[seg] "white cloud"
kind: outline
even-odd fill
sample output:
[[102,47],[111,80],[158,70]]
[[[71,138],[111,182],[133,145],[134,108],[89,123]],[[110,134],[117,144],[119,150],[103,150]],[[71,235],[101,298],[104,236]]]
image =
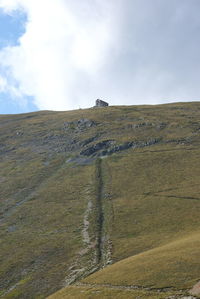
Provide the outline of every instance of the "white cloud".
[[85,84],[89,86],[95,75],[103,67],[114,38],[113,23],[112,13],[116,18],[117,12],[117,1],[110,4],[105,0],[85,0],[81,2],[77,1],[53,0],[0,0],[0,7],[4,9],[6,13],[12,13],[13,10],[24,10],[27,15],[27,19],[26,30],[24,34],[19,40],[19,45],[14,47],[8,47],[0,51],[1,68],[6,69],[9,83],[17,82],[19,93],[25,96],[34,96],[36,105],[41,109],[52,109],[59,110],[76,108],[79,106],[90,106],[92,102],[89,94],[85,92]]
[[34,97],[36,106],[40,109],[64,110],[92,106],[95,99],[101,97],[113,104],[130,104],[159,103],[180,100],[195,100],[200,98],[200,62],[199,58],[200,38],[199,32],[200,24],[200,0],[171,0],[165,1],[153,0],[0,0],[0,6],[9,14],[17,10],[27,13],[27,21],[24,34],[20,37],[18,46],[5,48],[0,51],[0,67],[3,76],[7,81],[7,91],[14,97],[18,97],[20,101],[27,96]]
[[5,92],[6,91],[7,83],[6,79],[4,77],[0,76],[0,92]]
[[13,85],[15,84],[9,84],[6,78],[1,76],[0,77],[0,92],[5,93],[9,93],[11,96],[19,98],[22,98],[22,94],[19,92],[18,88]]
[[9,94],[10,98],[11,97],[15,103],[20,105],[20,106],[25,108],[27,105],[27,100],[21,93],[19,89],[15,84],[14,82],[10,83],[8,81],[4,75],[4,77],[0,75],[0,93]]

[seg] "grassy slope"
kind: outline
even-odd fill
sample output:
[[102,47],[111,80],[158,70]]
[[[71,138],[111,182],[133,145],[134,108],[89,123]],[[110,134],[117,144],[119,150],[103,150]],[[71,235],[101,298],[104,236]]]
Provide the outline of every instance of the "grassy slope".
[[7,150],[2,149],[2,155],[0,171],[1,185],[0,195],[1,201],[1,263],[0,271],[2,288],[1,295],[5,298],[15,298],[40,297],[61,287],[64,283],[67,271],[83,247],[82,235],[83,215],[87,205],[88,196],[93,192],[92,180],[94,171],[92,166],[73,167],[71,163],[66,163],[69,153],[59,152],[60,146],[60,140],[56,141],[48,136],[56,136],[62,133],[61,128],[57,131],[56,124],[59,128],[59,114],[42,113],[28,115],[3,117],[9,123],[1,127],[1,140]]
[[[57,289],[57,287],[65,278],[67,270],[71,263],[83,246],[81,237],[82,219],[86,202],[86,191],[85,186],[87,186],[91,170],[87,168],[83,169],[70,169],[69,175],[69,169],[65,168],[61,169],[46,181],[41,184],[30,196],[27,202],[20,206],[16,206],[3,222],[1,228],[1,250],[2,258],[0,271],[3,283],[13,286],[17,283],[17,287],[7,296],[12,298],[19,294],[19,298],[23,297],[27,298],[27,294],[34,294],[39,295],[47,292],[51,289]],[[77,180],[80,182],[77,187]]]
[[100,271],[85,279],[85,282],[100,284],[123,285],[128,286],[132,285],[156,288],[171,288],[178,289],[189,288],[193,286],[199,277],[199,272],[200,264],[199,260],[200,232],[187,237],[183,238],[163,246],[160,246],[131,257],[127,258],[112,265]]
[[[54,113],[44,112],[21,116],[0,116],[1,132],[1,144],[7,145],[2,148],[2,156],[0,172],[1,192],[1,205],[3,218],[1,225],[1,266],[2,280],[4,288],[4,298],[43,297],[61,287],[67,274],[67,270],[78,257],[83,266],[88,264],[92,254],[92,250],[80,257],[80,252],[84,247],[82,237],[83,219],[88,199],[95,200],[95,162],[88,165],[81,165],[65,162],[81,150],[79,143],[95,135],[99,141],[106,139],[116,140],[118,144],[128,141],[142,141],[156,138],[161,140],[159,144],[116,153],[102,161],[104,189],[104,227],[112,242],[112,260],[117,263],[87,277],[85,282],[92,284],[133,285],[160,287],[190,288],[199,278],[199,236],[200,226],[199,213],[200,207],[199,188],[199,129],[200,103],[155,106],[125,107],[110,107],[106,109]],[[135,298],[138,292],[129,290],[94,287],[70,287],[61,291],[61,298],[78,298],[81,291],[81,298],[98,297],[99,291],[106,296],[124,298],[130,293],[130,298]],[[62,126],[65,121],[76,120],[84,117],[94,120],[98,125],[81,131],[65,131]],[[143,298],[158,298],[156,294],[146,291],[138,291]],[[96,233],[95,218],[91,216],[90,237]],[[74,148],[64,146],[71,139],[75,144]],[[59,298],[57,293],[55,298]]]
[[[105,298],[132,299],[142,299],[140,298],[149,299],[160,299],[181,298],[185,295],[188,296],[184,292],[176,291],[165,291],[163,292],[154,290],[134,289],[126,289],[122,287],[101,286],[97,285],[85,285],[83,286],[70,286],[61,290],[57,292],[53,295],[49,296],[48,299],[94,299],[92,298],[99,299]],[[189,297],[184,297],[187,298]]]
[[146,150],[131,151],[126,155],[116,160],[112,156],[107,162],[107,166],[111,179],[108,188],[111,194],[113,194],[112,200],[114,213],[114,220],[112,229],[113,257],[115,261],[125,258],[167,243],[198,230],[200,227],[200,220],[198,216],[200,211],[200,200],[199,195],[200,189],[199,182],[200,170],[197,166],[200,154],[199,149],[189,150],[179,147],[166,150],[166,147],[162,145]]

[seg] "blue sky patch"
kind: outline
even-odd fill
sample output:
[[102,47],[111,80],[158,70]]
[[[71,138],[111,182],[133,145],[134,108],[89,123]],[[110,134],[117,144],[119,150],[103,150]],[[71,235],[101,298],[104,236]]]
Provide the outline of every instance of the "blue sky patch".
[[31,97],[27,97],[27,104],[24,105],[22,104],[17,103],[17,101],[15,101],[6,93],[0,93],[0,114],[11,114],[24,113],[36,111],[39,109],[33,104],[33,100]]
[[26,14],[23,13],[18,11],[14,12],[13,13],[9,15],[4,13],[2,9],[0,9],[0,49],[7,46],[14,46],[18,44],[18,40],[20,36],[22,36],[25,31],[25,24],[27,19]]

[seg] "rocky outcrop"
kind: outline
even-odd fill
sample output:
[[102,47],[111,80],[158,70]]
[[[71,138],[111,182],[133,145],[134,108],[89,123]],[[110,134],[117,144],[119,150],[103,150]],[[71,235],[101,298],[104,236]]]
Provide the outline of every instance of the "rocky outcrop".
[[90,128],[96,125],[96,123],[92,120],[84,118],[74,121],[70,122],[65,122],[64,125],[64,129],[67,130],[83,130],[89,128]]
[[97,152],[107,149],[114,143],[116,142],[112,140],[105,140],[103,141],[102,141],[80,152],[80,156],[81,155],[87,156],[96,155]]
[[158,139],[154,138],[155,139],[150,139],[146,141],[136,141],[126,142],[122,144],[118,145],[114,145],[116,144],[116,141],[112,140],[107,140],[103,141],[91,146],[84,150],[80,152],[80,155],[87,156],[103,156],[110,155],[114,153],[129,149],[130,148],[140,148],[153,145],[161,141],[162,140]]

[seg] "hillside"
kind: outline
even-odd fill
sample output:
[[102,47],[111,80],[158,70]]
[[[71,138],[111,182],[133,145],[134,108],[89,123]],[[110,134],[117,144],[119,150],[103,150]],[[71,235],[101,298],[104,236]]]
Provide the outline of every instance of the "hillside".
[[[200,102],[151,106],[123,106],[60,112],[43,111],[29,114],[0,116],[0,243],[0,298],[45,298],[52,294],[49,298],[182,298],[200,281],[200,186],[199,182],[200,174]],[[198,293],[198,286],[192,293]]]

